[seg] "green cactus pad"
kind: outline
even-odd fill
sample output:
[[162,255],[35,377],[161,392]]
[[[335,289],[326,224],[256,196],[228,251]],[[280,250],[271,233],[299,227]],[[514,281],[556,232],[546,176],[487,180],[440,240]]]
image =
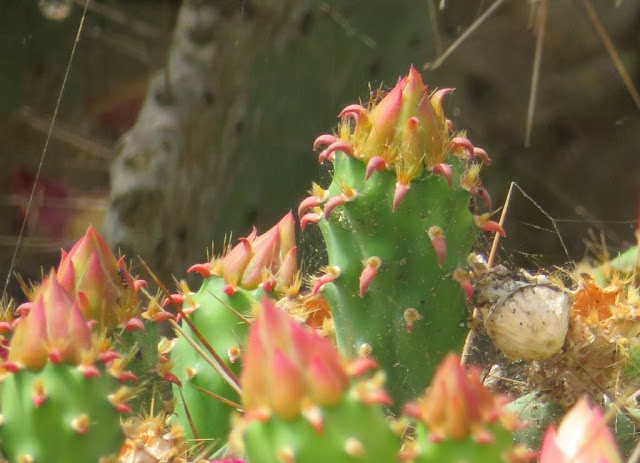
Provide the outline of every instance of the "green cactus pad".
[[[3,421],[0,431],[2,450],[11,461],[53,462],[78,463],[98,462],[101,458],[116,457],[125,437],[120,425],[120,415],[107,398],[117,389],[117,382],[102,369],[99,377],[86,378],[76,366],[48,363],[41,371],[21,370],[5,377],[0,385],[0,399]],[[34,392],[40,383],[46,397],[37,408],[34,404]]]
[[389,423],[381,405],[367,406],[355,400],[347,394],[344,399],[335,406],[322,408],[323,424],[321,433],[301,416],[293,420],[287,420],[273,415],[265,421],[252,421],[245,430],[243,437],[248,463],[281,463],[285,461],[294,461],[300,463],[330,462],[334,463],[395,462],[400,448],[400,441],[390,429]]
[[[468,207],[470,198],[468,192],[456,186],[465,168],[465,162],[456,158],[452,159],[453,188],[449,187],[445,178],[426,172],[419,178],[412,181],[410,190],[396,211],[392,212],[392,199],[397,177],[389,171],[374,173],[365,184],[365,166],[359,161],[336,151],[333,181],[329,189],[331,195],[340,194],[340,182],[346,182],[358,192],[356,199],[333,211],[328,221],[321,220],[320,227],[326,243],[330,265],[340,267],[340,278],[324,286],[323,293],[331,304],[339,345],[346,357],[355,357],[361,344],[372,345],[374,356],[388,375],[388,390],[398,403],[417,397],[429,383],[435,368],[446,352],[460,347],[467,332],[466,323],[468,315],[463,292],[451,275],[454,270],[464,264],[478,231]],[[381,258],[381,267],[362,298],[359,293],[359,278],[363,268],[362,261],[372,256]],[[438,258],[426,230],[433,226],[439,226],[444,233],[448,251],[443,267],[439,265]],[[421,318],[408,327],[405,310],[414,308]]]
[[[184,428],[188,438],[195,438],[185,411],[185,403],[198,437],[208,442],[215,438],[222,446],[230,428],[230,416],[234,409],[201,391],[200,388],[235,402],[240,403],[240,397],[227,383],[184,338],[180,336],[171,354],[171,359],[174,363],[173,372],[182,383],[182,389],[174,385],[174,395],[178,400],[176,407],[179,422]],[[226,305],[243,314],[249,313],[252,306],[262,293],[261,288],[250,292],[240,288],[230,297],[223,293],[225,282],[221,277],[211,276],[205,279],[200,289],[191,299],[199,306],[189,318],[211,346],[225,361],[230,370],[239,376],[240,370],[240,359],[231,364],[227,354],[230,349],[243,347],[249,328]],[[198,342],[201,348],[204,348],[187,324],[183,323],[182,328],[187,335]]]

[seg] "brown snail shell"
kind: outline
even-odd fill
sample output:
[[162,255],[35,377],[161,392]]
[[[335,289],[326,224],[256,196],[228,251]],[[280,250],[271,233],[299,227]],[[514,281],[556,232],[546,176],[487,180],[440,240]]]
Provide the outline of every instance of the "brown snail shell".
[[497,300],[484,320],[484,325],[488,334],[495,344],[504,354],[513,359],[539,360],[548,358],[559,352],[564,344],[568,329],[569,314],[571,303],[569,295],[559,288],[552,285],[538,284],[529,284],[518,288]]

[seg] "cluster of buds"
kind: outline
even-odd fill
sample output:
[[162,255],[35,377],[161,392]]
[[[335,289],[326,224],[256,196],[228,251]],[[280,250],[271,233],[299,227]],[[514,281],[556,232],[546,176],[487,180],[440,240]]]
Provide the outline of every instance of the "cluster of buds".
[[234,295],[238,287],[251,291],[261,285],[268,292],[275,290],[293,294],[297,293],[300,285],[297,268],[295,234],[295,221],[291,212],[286,215],[273,227],[263,234],[258,236],[255,227],[249,236],[240,238],[240,243],[228,251],[224,256],[216,258],[209,262],[192,266],[188,272],[197,272],[206,278],[213,275],[222,277],[226,284],[224,291],[228,296]]

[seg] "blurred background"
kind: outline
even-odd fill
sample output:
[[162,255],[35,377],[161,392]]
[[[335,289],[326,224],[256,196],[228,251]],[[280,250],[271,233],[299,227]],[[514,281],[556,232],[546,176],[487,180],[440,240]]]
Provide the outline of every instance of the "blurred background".
[[[204,260],[213,241],[218,252],[226,234],[245,235],[254,223],[262,232],[301,201],[313,180],[327,179],[311,149],[314,137],[335,128],[338,112],[348,104],[367,100],[371,91],[390,88],[412,63],[421,72],[495,2],[486,0],[182,0],[28,0],[13,2],[6,0],[0,4],[0,172],[0,266],[3,283],[9,272],[34,280],[58,261],[60,248],[69,248],[91,222],[104,233],[110,244],[134,260],[134,270],[145,273],[135,256],[141,255],[165,282],[184,277],[188,264]],[[497,208],[514,180],[530,198],[514,191],[505,227],[509,239],[503,240],[499,260],[530,268],[579,260],[588,255],[586,243],[605,241],[611,255],[634,243],[640,185],[640,114],[584,8],[592,3],[634,84],[638,84],[640,68],[640,0],[567,0],[539,1],[505,0],[438,68],[421,73],[430,88],[455,87],[444,108],[458,129],[466,129],[470,141],[486,150],[493,160],[482,176]],[[540,7],[547,9],[535,114],[529,147],[524,141]],[[21,243],[17,240],[41,160],[41,172]],[[305,231],[302,253],[312,254],[317,236]],[[44,159],[42,154],[59,96],[60,105]],[[8,294],[22,300],[21,289],[12,275]],[[62,95],[61,88],[81,22],[82,26]],[[485,237],[477,246],[486,251],[489,243]]]

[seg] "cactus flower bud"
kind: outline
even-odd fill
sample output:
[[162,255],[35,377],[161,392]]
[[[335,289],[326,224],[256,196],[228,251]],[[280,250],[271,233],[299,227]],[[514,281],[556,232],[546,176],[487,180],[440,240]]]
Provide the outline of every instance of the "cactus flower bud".
[[220,274],[231,288],[239,286],[248,290],[254,289],[267,280],[269,274],[275,275],[277,285],[282,288],[291,286],[296,278],[297,272],[295,237],[295,223],[293,215],[290,211],[272,229],[257,237],[255,231],[245,238],[222,258],[212,262],[213,273]]
[[30,304],[31,308],[28,314],[24,315],[16,327],[15,332],[10,344],[8,361],[33,370],[40,370],[46,363],[48,358],[56,363],[63,362],[76,364],[81,362],[83,354],[91,350],[91,332],[77,304],[57,280],[53,269],[48,277],[43,281],[41,288],[35,301]]
[[118,260],[100,235],[95,231],[93,227],[89,226],[85,234],[72,248],[68,253],[63,251],[57,274],[57,279],[66,290],[77,299],[84,316],[88,319],[96,320],[102,326],[111,330],[134,315],[128,313],[134,300],[135,293],[140,284],[131,278],[124,266],[122,259]]
[[348,379],[337,351],[328,340],[298,324],[285,312],[274,305],[269,299],[265,298],[260,306],[257,306],[257,314],[249,335],[242,378],[243,399],[246,410],[267,409],[286,419],[293,419],[300,415],[305,399],[309,399],[320,405],[333,405],[341,399],[348,385]]
[[614,437],[598,407],[591,407],[584,396],[571,409],[561,422],[557,430],[552,426],[547,429],[541,450],[540,463],[619,463],[623,461],[616,445]]

